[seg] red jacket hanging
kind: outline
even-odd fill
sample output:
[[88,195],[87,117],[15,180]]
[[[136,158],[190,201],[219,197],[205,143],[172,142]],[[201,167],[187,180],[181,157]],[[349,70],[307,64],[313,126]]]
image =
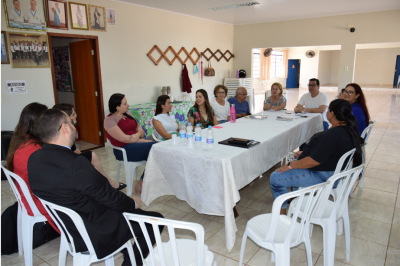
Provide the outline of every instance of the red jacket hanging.
[[186,65],[187,64],[183,64],[182,77],[182,91],[184,92],[191,93],[192,84],[191,83],[188,75],[188,71]]

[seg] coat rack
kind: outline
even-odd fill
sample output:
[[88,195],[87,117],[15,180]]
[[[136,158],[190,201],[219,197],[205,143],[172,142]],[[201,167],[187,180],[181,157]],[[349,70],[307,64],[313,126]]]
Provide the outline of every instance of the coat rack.
[[[210,61],[213,56],[218,62],[223,58],[225,58],[226,61],[229,62],[231,58],[234,58],[234,54],[233,54],[228,50],[225,51],[225,53],[222,53],[219,49],[213,53],[208,47],[204,52],[201,53],[202,56],[208,61]],[[209,57],[208,58],[205,54],[207,51],[212,55]],[[228,59],[225,55],[228,53],[230,55]],[[221,55],[218,59],[217,54],[218,53]]]
[[[156,44],[150,51],[147,55],[156,64],[154,65],[158,65],[160,61],[164,58],[170,64],[168,65],[173,65],[173,64],[177,58],[182,64],[186,64],[186,62],[190,59],[194,65],[199,61],[201,56],[197,49],[193,48],[190,53],[183,46],[177,53],[172,46],[169,46],[163,53],[162,51]],[[161,55],[160,57],[157,61],[153,58],[152,54],[154,50],[157,50]],[[168,60],[170,59],[165,55],[170,51],[171,51],[173,52],[175,56],[172,60]],[[183,61],[180,55],[183,50],[186,54],[187,58]],[[197,59],[195,60],[191,57],[194,52],[198,55]]]

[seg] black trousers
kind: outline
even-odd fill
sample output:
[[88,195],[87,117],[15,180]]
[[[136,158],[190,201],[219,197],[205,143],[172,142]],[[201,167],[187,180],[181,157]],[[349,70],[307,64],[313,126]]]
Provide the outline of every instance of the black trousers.
[[[133,245],[133,249],[135,257],[136,265],[142,266],[143,264],[140,253],[138,248],[138,244],[142,252],[144,258],[146,258],[149,253],[148,245],[147,244],[143,232],[140,227],[139,223],[131,221],[131,225],[136,237],[135,244]],[[152,224],[146,224],[146,228],[150,238],[151,242],[152,247],[156,242],[154,234]],[[136,214],[161,218],[165,218],[159,213],[155,212],[151,212],[138,209],[139,212]],[[131,266],[129,255],[125,248],[122,252],[124,256],[124,260],[121,266]],[[159,226],[160,233],[162,233],[164,226]]]

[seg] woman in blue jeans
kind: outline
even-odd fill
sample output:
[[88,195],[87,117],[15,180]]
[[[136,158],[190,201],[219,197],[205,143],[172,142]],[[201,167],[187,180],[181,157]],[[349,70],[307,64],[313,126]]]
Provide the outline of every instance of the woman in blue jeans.
[[[104,127],[106,131],[106,134],[112,145],[124,148],[126,151],[128,161],[136,162],[139,161],[147,160],[151,147],[155,142],[146,140],[144,139],[145,133],[139,123],[128,110],[129,108],[125,95],[118,93],[111,95],[109,102],[109,108],[110,114],[104,119]],[[140,193],[142,189],[142,184],[144,172],[140,179],[135,186],[135,191]],[[117,160],[123,160],[122,152],[114,149],[114,154]]]
[[[331,102],[327,113],[327,117],[332,126],[330,129],[315,134],[308,143],[304,146],[304,150],[296,153],[297,161],[289,162],[288,164],[281,167],[271,174],[270,182],[272,193],[275,198],[283,194],[288,193],[288,186],[295,190],[299,187],[306,187],[325,182],[333,175],[337,164],[342,155],[354,148],[356,149],[353,159],[353,166],[359,166],[362,162],[362,155],[361,146],[363,142],[358,132],[358,127],[356,119],[352,112],[352,107],[347,100],[338,99]],[[285,202],[281,208],[281,214],[286,214],[287,203]]]

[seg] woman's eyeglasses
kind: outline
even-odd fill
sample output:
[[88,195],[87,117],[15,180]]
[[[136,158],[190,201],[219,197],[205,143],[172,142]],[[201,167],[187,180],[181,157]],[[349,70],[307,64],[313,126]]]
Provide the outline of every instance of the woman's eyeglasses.
[[352,95],[356,92],[352,91],[348,91],[346,90],[342,93],[345,94]]

